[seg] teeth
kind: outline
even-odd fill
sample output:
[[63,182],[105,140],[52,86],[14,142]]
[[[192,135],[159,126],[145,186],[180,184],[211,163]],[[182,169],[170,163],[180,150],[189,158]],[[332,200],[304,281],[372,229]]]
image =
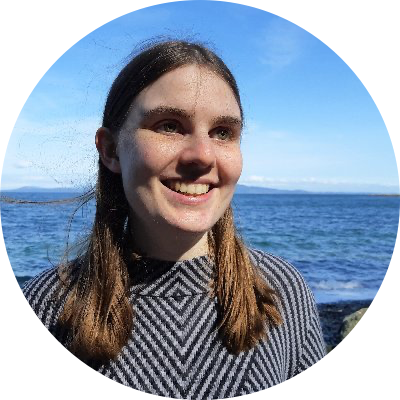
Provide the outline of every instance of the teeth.
[[181,183],[181,185],[179,191],[183,192],[184,193],[188,192],[187,191],[187,185],[185,183]]
[[207,184],[188,184],[181,182],[174,182],[169,185],[170,189],[171,189],[177,192],[185,193],[190,194],[196,194],[198,195],[207,193],[209,189],[209,185]]
[[205,190],[204,186],[206,185],[200,184],[202,185],[197,185],[195,188],[195,192],[196,194],[200,194],[204,193],[204,188]]

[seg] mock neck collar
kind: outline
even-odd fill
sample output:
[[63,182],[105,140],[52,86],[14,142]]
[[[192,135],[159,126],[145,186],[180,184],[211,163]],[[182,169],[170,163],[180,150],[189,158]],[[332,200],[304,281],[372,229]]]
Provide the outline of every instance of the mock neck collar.
[[171,297],[191,296],[210,292],[210,282],[213,280],[215,272],[215,266],[213,261],[209,257],[204,255],[189,260],[177,261],[166,261],[143,257],[129,265],[132,281],[131,291],[135,294],[142,296]]

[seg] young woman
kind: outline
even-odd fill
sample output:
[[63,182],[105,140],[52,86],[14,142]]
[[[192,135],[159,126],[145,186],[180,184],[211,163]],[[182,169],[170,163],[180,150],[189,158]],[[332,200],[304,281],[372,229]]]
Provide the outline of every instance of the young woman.
[[111,379],[139,390],[163,396],[179,398],[226,398],[259,391],[293,377],[323,357],[324,347],[317,311],[311,292],[298,272],[282,259],[245,246],[236,233],[230,204],[242,167],[240,144],[243,116],[238,87],[233,76],[221,59],[203,46],[181,41],[169,41],[150,46],[130,61],[114,81],[106,102],[102,126],[96,133],[96,146],[100,156],[96,198],[96,215],[88,246],[83,255],[72,262],[44,272],[25,286],[24,292],[33,309],[49,330],[76,356]]

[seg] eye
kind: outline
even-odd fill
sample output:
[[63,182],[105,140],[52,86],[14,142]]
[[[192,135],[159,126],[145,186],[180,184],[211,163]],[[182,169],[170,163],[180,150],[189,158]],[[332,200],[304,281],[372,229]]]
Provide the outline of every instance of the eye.
[[220,140],[224,141],[229,140],[233,137],[233,133],[232,132],[229,128],[219,127],[214,130],[214,132],[213,136]]
[[155,130],[156,132],[167,133],[171,134],[172,133],[176,133],[180,132],[180,128],[181,130],[179,123],[176,122],[172,120],[167,120],[169,121],[164,121],[155,126]]

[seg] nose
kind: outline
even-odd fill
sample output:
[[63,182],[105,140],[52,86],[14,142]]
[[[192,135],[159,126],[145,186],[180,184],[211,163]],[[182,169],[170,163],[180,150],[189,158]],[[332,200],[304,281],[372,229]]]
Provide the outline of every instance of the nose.
[[212,138],[210,138],[208,134],[197,134],[195,133],[191,135],[188,135],[184,147],[181,152],[180,157],[180,164],[187,165],[196,166],[199,168],[205,169],[214,167],[216,162],[216,157],[214,145]]

